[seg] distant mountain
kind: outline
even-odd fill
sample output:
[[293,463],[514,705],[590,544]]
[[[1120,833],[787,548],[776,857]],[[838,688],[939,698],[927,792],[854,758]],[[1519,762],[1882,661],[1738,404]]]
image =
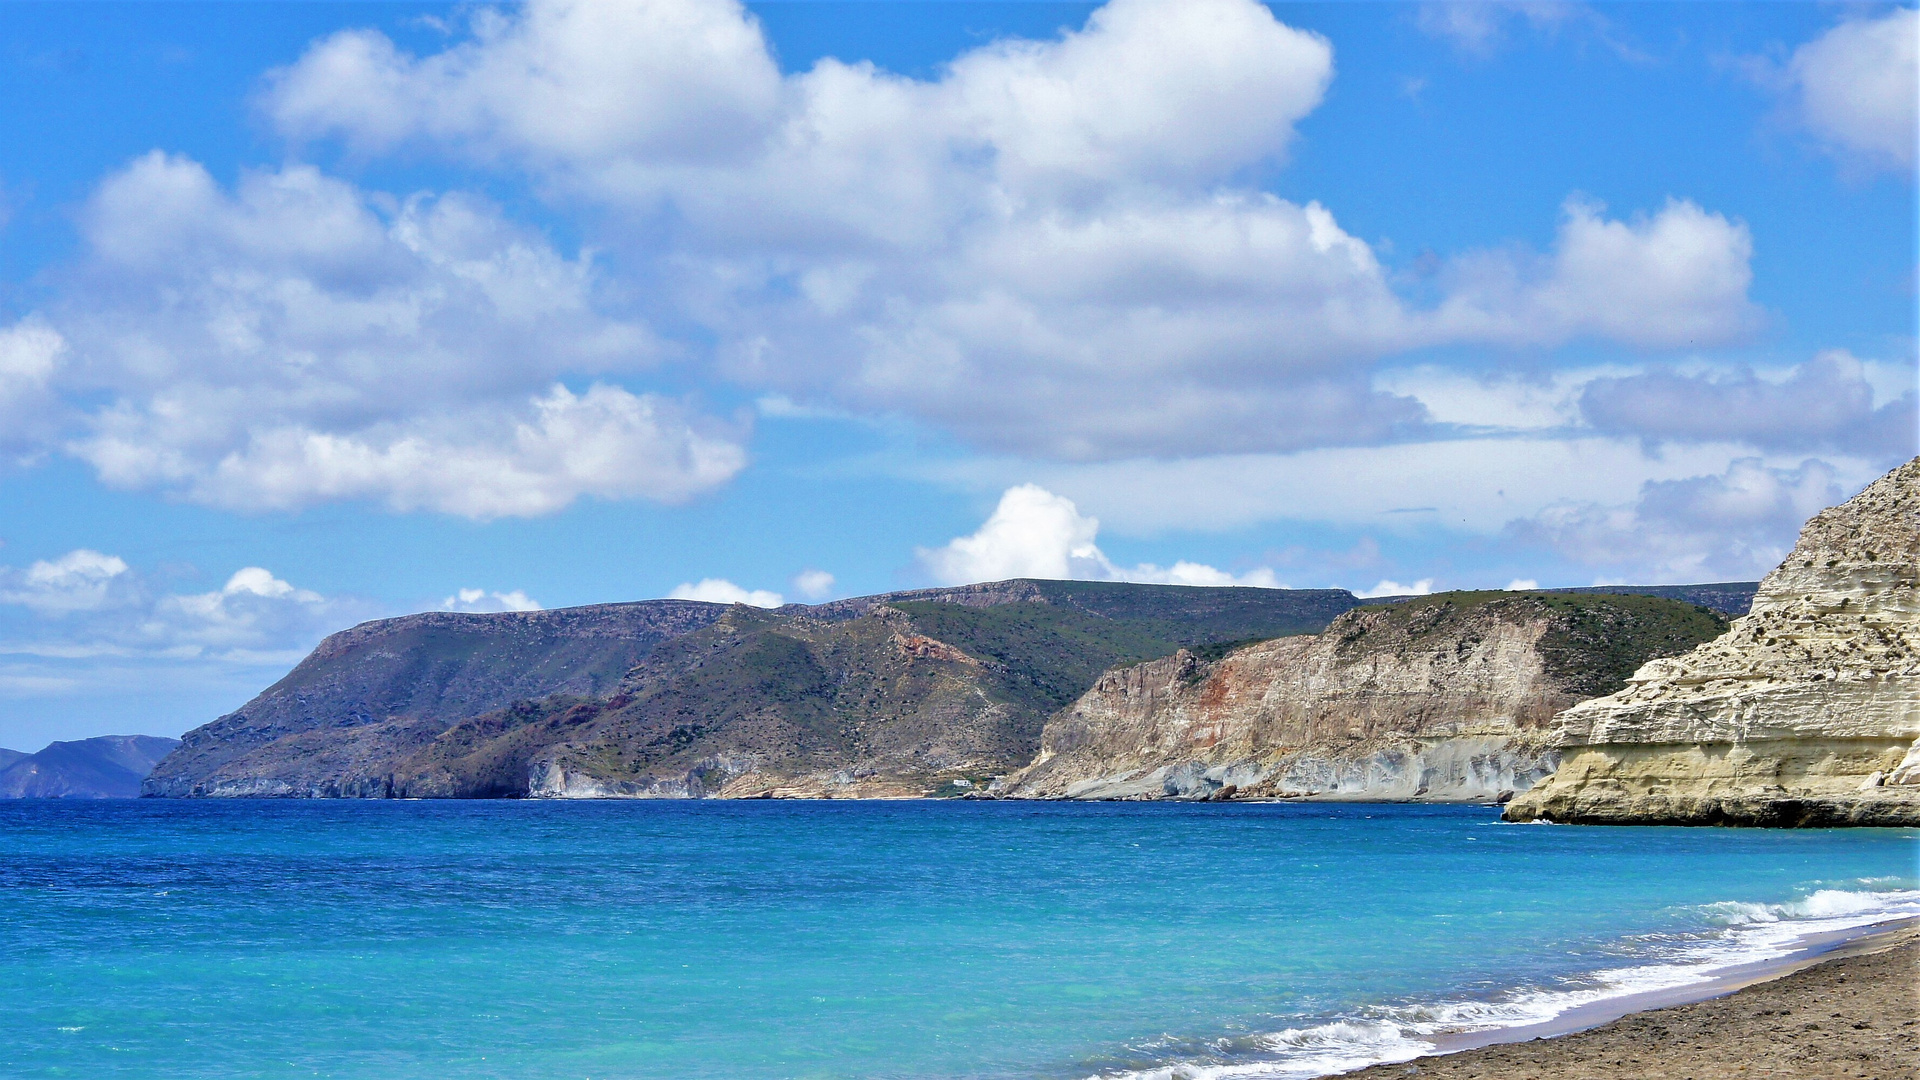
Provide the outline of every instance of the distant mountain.
[[179,745],[179,739],[121,735],[52,743],[40,752],[29,755],[5,750],[0,757],[0,798],[52,798],[77,799],[130,798],[139,796],[141,783],[157,764]]
[[0,748],[0,770],[3,770],[29,755],[23,752]]
[[291,673],[236,712],[193,731],[145,784],[146,795],[411,796],[496,797],[537,793],[545,783],[609,783],[617,789],[698,794],[726,782],[844,788],[847,776],[896,791],[921,791],[926,777],[995,773],[1027,763],[1047,716],[1079,696],[1107,667],[1213,644],[1318,631],[1360,601],[1344,590],[1284,590],[1018,580],[957,588],[920,590],[772,611],[683,600],[491,615],[426,614],[368,623],[329,638]]
[[1683,585],[1661,585],[1649,586],[1615,585],[1543,590],[1554,594],[1597,594],[1653,596],[1682,601],[1704,607],[1728,617],[1739,617],[1748,614],[1760,585],[1758,581]]
[[323,741],[331,734],[406,717],[438,732],[459,721],[518,701],[558,694],[593,696],[605,694],[659,643],[711,624],[727,611],[727,605],[661,599],[543,611],[476,614],[433,612],[368,622],[329,636],[295,669],[237,711],[186,733],[183,745],[158,768],[147,786],[147,794],[186,795],[197,781],[254,752],[284,740]]
[[[432,613],[366,623],[328,638],[291,673],[237,711],[191,732],[142,786],[153,796],[429,797],[796,795],[868,796],[955,793],[1031,762],[1048,718],[1074,702],[1109,669],[1188,651],[1211,661],[1248,642],[1317,632],[1363,602],[1344,590],[1217,588],[1019,579],[953,588],[915,590],[772,610],[685,601],[651,601],[524,613]],[[1655,586],[1611,591],[1721,590],[1688,600],[1744,608],[1738,586]]]

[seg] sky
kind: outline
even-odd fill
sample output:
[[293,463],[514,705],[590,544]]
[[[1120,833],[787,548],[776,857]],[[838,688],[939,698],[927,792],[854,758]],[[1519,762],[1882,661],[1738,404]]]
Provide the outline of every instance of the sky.
[[1758,579],[1785,554],[1803,521],[1920,451],[1916,422],[1916,9],[1879,4],[1256,3],[1251,0],[1121,0],[1092,4],[537,0],[524,6],[404,3],[0,3],[0,651],[0,747],[108,733],[175,735],[241,705],[334,630],[421,609],[509,610],[674,596],[767,605],[1019,576],[1400,591]]

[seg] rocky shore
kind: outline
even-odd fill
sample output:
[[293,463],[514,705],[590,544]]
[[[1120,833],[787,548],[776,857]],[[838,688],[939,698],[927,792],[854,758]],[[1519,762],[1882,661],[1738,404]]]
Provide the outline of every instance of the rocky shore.
[[1840,956],[1722,997],[1638,1013],[1587,1031],[1375,1066],[1343,1075],[1354,1080],[1755,1080],[1913,1080],[1920,1065],[1920,931],[1910,927],[1873,941],[1870,953]]

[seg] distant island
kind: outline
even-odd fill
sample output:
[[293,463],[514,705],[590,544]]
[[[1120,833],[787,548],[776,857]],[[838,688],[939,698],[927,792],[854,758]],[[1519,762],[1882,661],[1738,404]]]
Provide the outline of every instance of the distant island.
[[137,797],[142,783],[157,764],[179,745],[181,740],[149,736],[109,735],[74,741],[56,741],[34,754],[0,748],[0,798],[108,799]]

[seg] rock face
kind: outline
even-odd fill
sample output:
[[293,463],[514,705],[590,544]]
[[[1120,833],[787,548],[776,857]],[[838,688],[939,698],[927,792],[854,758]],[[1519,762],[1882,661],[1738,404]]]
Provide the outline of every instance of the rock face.
[[1171,653],[1182,646],[1316,630],[1359,602],[1342,590],[1210,589],[1080,582],[1010,581],[955,589],[926,590],[773,611],[671,600],[511,615],[424,615],[370,623],[330,638],[291,674],[235,713],[194,731],[145,786],[155,796],[428,797],[699,797],[709,795],[918,795],[955,792],[1031,761],[1045,718],[1081,694],[1108,666]]
[[1345,614],[1319,635],[1282,638],[1234,649],[1215,659],[1192,651],[1104,674],[1092,690],[1046,724],[1039,758],[1005,786],[1006,795],[1039,798],[1177,798],[1303,796],[1376,800],[1493,800],[1528,787],[1553,770],[1557,757],[1547,734],[1553,715],[1575,702],[1615,688],[1646,657],[1680,652],[1719,633],[1726,622],[1703,608],[1657,597],[1501,593],[1448,593]]
[[147,736],[103,736],[82,740],[53,743],[35,755],[12,753],[12,760],[0,767],[0,798],[48,798],[79,799],[133,798],[139,794],[141,783],[159,761],[180,744],[178,740]]
[[1553,737],[1564,763],[1551,780],[1510,803],[1505,816],[1514,821],[1774,825],[1920,825],[1920,459],[1914,459],[1876,482],[1855,498],[1810,520],[1786,561],[1763,581],[1752,607],[1725,635],[1685,655],[1649,662],[1617,693],[1583,703],[1559,717]]

